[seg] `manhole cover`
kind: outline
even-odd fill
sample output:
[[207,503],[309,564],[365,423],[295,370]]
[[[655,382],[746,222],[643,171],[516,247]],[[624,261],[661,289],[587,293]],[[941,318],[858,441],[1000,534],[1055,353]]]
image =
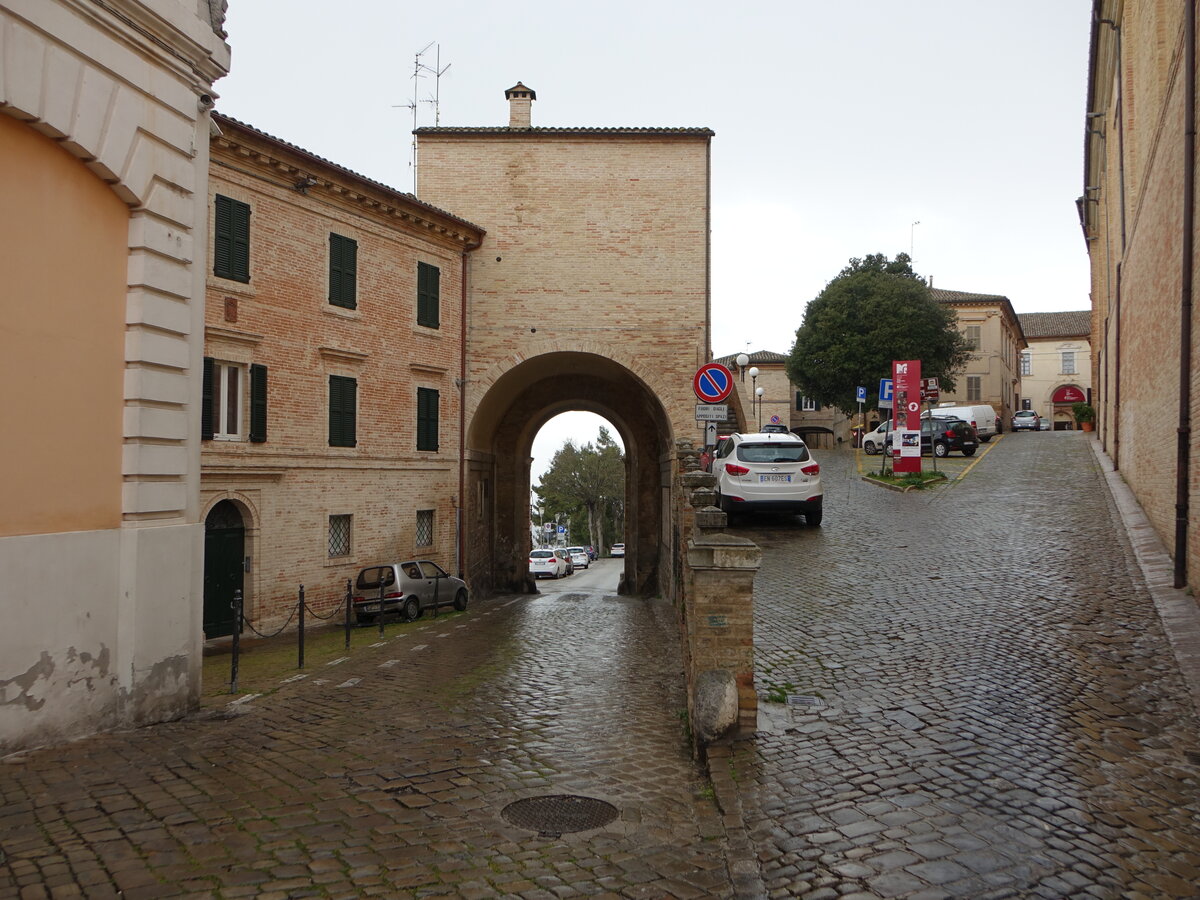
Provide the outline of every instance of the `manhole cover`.
[[609,803],[588,797],[569,795],[548,795],[522,799],[509,804],[502,811],[502,817],[511,824],[538,832],[546,836],[583,831],[602,827],[617,818],[618,810]]

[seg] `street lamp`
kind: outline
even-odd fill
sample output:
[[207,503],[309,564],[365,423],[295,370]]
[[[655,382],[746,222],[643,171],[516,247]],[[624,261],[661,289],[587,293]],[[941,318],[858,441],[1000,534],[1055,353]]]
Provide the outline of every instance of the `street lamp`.
[[756,398],[760,393],[756,385],[756,380],[759,374],[759,369],[756,367],[751,367],[748,373],[751,377],[752,381],[752,407],[756,402]]
[[745,369],[749,362],[749,357],[745,352],[737,354],[735,361],[738,368],[741,379],[744,383]]
[[761,431],[761,409],[762,399],[764,392],[764,388],[755,388],[755,396],[757,403],[757,417],[758,431]]

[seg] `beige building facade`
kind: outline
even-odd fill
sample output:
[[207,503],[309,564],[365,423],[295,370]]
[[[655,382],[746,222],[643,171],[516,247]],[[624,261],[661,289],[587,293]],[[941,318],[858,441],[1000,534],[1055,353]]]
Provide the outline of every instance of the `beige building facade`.
[[529,465],[533,439],[545,421],[566,410],[587,410],[606,417],[621,436],[626,452],[626,552],[623,591],[670,594],[679,534],[671,515],[676,440],[701,441],[691,383],[698,367],[709,359],[709,149],[712,132],[704,128],[556,128],[531,125],[535,91],[519,83],[507,91],[508,126],[418,128],[418,197],[478,223],[487,231],[479,250],[472,253],[467,283],[466,366],[462,380],[467,469],[464,510],[468,524],[465,567],[475,590],[522,589],[527,581]]
[[282,626],[296,609],[299,587],[304,584],[306,603],[320,615],[343,600],[347,580],[367,565],[418,557],[457,571],[461,443],[459,393],[463,346],[463,277],[468,253],[483,238],[481,229],[235,120],[214,114],[219,132],[211,140],[204,390],[202,401],[201,512],[205,527],[204,631],[209,638],[232,632],[232,592],[242,590],[247,620],[260,630]]
[[1085,167],[1079,213],[1091,266],[1093,385],[1099,439],[1174,559],[1176,587],[1200,588],[1200,511],[1195,499],[1200,485],[1196,425],[1200,387],[1195,346],[1197,326],[1193,286],[1197,269],[1195,108],[1197,88],[1195,4],[1152,0],[1138,3],[1093,0],[1087,103],[1083,124]]
[[1090,340],[1091,310],[1046,313],[1026,313],[1018,316],[1028,344],[1020,353],[1020,391],[1018,408],[1033,410],[1050,423],[1050,430],[1074,430],[1077,426],[1072,410],[1074,402],[1091,402],[1091,379],[1092,365]]
[[987,404],[994,408],[1001,419],[1002,427],[1007,428],[1013,413],[1019,406],[1019,354],[1027,344],[1018,318],[1008,298],[1003,296],[930,288],[934,300],[951,308],[956,312],[958,329],[967,337],[973,348],[965,371],[957,377],[954,391],[941,390],[939,404],[962,405]]
[[0,641],[0,754],[105,728],[164,720],[193,708],[200,689],[202,527],[199,523],[199,369],[201,360],[209,121],[213,85],[229,68],[222,17],[207,3],[58,0],[3,0],[0,11],[0,194],[6,200],[0,235],[5,251],[5,327],[0,332],[0,374],[15,405],[8,416],[31,426],[0,450],[0,603],[7,615]]

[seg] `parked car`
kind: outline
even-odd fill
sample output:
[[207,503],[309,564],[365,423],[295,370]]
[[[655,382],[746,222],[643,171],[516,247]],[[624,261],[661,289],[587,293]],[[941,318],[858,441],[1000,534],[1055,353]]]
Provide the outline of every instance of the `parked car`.
[[555,555],[561,559],[565,565],[565,574],[570,575],[574,574],[574,565],[571,554],[564,548],[558,548],[554,550]]
[[940,418],[955,418],[963,420],[976,429],[978,440],[985,443],[990,441],[991,437],[1002,432],[1000,419],[993,407],[983,404],[972,405],[936,407],[921,414],[923,418],[935,417]]
[[589,557],[589,560],[593,561],[597,559],[598,554],[594,546],[590,545],[585,548]]
[[734,434],[719,447],[713,463],[713,471],[717,478],[718,506],[727,513],[766,511],[790,512],[803,514],[808,525],[820,525],[823,514],[823,492],[819,466],[803,440],[791,433],[758,432],[747,434]]
[[610,557],[624,557],[625,553],[625,547],[624,543],[615,543],[611,546],[610,553]]
[[1011,423],[1013,431],[1024,430],[1041,430],[1041,417],[1035,410],[1019,410],[1013,415]]
[[530,552],[529,559],[529,574],[535,578],[547,577],[558,579],[568,574],[566,561],[561,558],[553,549],[535,549]]
[[[921,423],[921,454],[932,452],[936,457],[945,457],[949,452],[959,451],[965,456],[972,456],[976,452],[978,441],[976,430],[969,424],[961,419],[936,417],[923,419]],[[892,431],[884,448],[890,451],[895,431]]]
[[864,433],[861,443],[862,449],[869,455],[874,455],[880,452],[883,448],[891,425],[890,420],[882,421],[874,430]]
[[383,613],[399,612],[405,620],[412,621],[426,610],[452,605],[458,611],[466,610],[468,603],[468,591],[463,580],[444,571],[437,563],[427,560],[410,560],[373,566],[362,569],[357,576],[352,602],[354,617],[357,624],[365,624],[376,620],[382,607]]
[[568,547],[567,552],[573,567],[587,569],[590,565],[590,558],[585,547]]

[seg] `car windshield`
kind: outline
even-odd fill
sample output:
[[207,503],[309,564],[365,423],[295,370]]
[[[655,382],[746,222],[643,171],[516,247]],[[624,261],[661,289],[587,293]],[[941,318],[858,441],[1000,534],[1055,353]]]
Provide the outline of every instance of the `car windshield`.
[[385,587],[390,586],[395,582],[394,572],[390,566],[365,569],[359,573],[356,584],[358,589],[365,589],[380,588],[381,577]]
[[555,554],[549,550],[535,550],[530,553],[531,558],[546,559],[553,557]]
[[800,442],[771,442],[767,443],[743,443],[738,446],[737,459],[748,462],[769,463],[774,462],[789,463],[806,461],[810,458],[807,446]]

